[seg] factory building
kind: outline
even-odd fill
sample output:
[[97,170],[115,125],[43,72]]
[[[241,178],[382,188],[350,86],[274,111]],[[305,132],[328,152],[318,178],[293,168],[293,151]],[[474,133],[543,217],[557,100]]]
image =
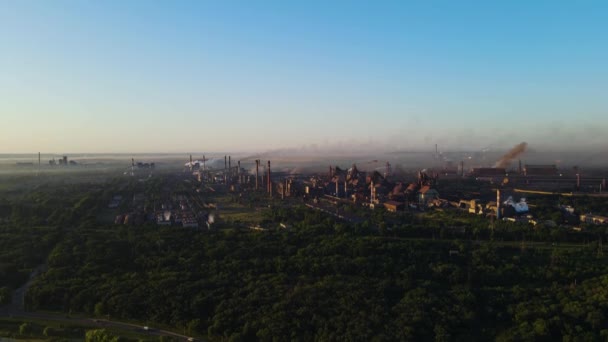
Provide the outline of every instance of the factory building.
[[427,205],[434,200],[438,198],[439,198],[439,193],[434,189],[427,185],[425,186],[424,186],[419,190],[417,194],[418,200],[418,204],[422,206],[426,206]]
[[532,165],[526,164],[524,168],[524,175],[529,176],[533,176],[540,175],[538,176],[551,175],[557,175],[558,171],[556,165]]
[[584,214],[580,215],[580,221],[588,224],[601,225],[608,224],[608,217],[590,214]]
[[385,207],[387,211],[391,212],[395,212],[403,210],[405,206],[403,202],[393,201],[388,201],[384,203],[384,207]]
[[506,168],[490,168],[484,167],[482,168],[473,168],[472,171],[472,175],[476,177],[484,177],[501,176],[505,176],[506,172]]

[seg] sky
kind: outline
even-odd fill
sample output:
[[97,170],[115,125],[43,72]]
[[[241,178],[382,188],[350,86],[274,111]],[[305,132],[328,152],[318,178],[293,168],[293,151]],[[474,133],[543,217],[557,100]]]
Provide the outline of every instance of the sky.
[[338,149],[433,150],[436,143],[444,149],[480,149],[490,146],[510,146],[526,140],[531,148],[551,150],[599,149],[608,147],[604,132],[608,131],[608,1],[280,1],[58,0],[54,1],[0,0],[0,153],[71,152],[127,153],[131,152],[260,151],[288,148],[317,150]]

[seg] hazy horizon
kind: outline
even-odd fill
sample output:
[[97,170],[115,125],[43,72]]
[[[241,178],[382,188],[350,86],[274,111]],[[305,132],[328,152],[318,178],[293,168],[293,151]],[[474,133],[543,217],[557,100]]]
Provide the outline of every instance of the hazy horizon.
[[608,145],[603,135],[608,128],[605,118],[608,106],[604,92],[608,87],[607,2],[593,1],[581,3],[512,1],[503,3],[485,2],[304,2],[161,2],[129,1],[77,2],[65,1],[43,2],[4,1],[0,3],[1,89],[0,153],[33,153],[46,150],[62,153],[187,153],[191,151],[235,151],[257,153],[287,149],[312,151],[432,151],[437,143],[443,151],[506,149],[524,140],[536,151],[602,152]]

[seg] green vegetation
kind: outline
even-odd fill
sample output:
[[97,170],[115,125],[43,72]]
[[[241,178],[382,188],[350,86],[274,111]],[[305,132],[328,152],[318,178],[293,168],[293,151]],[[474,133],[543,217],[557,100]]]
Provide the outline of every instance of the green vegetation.
[[[280,202],[264,201],[265,209],[252,207],[247,200],[226,194],[199,195],[232,210],[217,230],[207,232],[173,227],[105,225],[98,217],[113,194],[129,196],[142,190],[151,199],[165,183],[154,179],[141,185],[130,181],[109,181],[106,185],[78,184],[38,186],[35,191],[14,195],[0,203],[0,300],[6,302],[13,290],[25,283],[31,269],[46,262],[48,270],[36,278],[26,297],[28,310],[45,310],[122,321],[142,322],[154,328],[167,327],[183,334],[217,340],[269,341],[274,340],[365,340],[382,341],[405,340],[605,340],[608,336],[608,275],[608,258],[599,243],[606,240],[606,227],[585,227],[581,232],[559,227],[501,222],[491,223],[488,219],[455,211],[433,211],[421,214],[374,211],[343,205],[340,210],[361,219],[348,223],[301,205],[282,206]],[[0,336],[25,336],[50,339],[62,336],[97,341],[115,341],[125,333],[99,329],[63,327],[57,324],[0,320]],[[537,208],[549,215],[557,202],[549,199]],[[243,228],[253,222],[271,230],[259,232]],[[182,185],[178,190],[186,193],[192,190]]]
[[[114,329],[98,329],[78,324],[69,324],[60,322],[38,319],[29,319],[26,321],[22,319],[6,318],[0,318],[0,337],[7,337],[22,340],[34,340],[38,341],[42,340],[61,341],[81,341],[85,340],[98,341],[122,341],[126,342],[133,341],[159,341],[158,337],[136,332]],[[108,338],[106,340],[98,338]]]
[[[289,231],[254,232],[240,231],[205,233],[181,229],[84,228],[67,234],[49,255],[49,271],[38,279],[28,298],[29,308],[79,312],[122,319],[136,319],[178,327],[193,335],[206,335],[210,338],[253,339],[335,340],[340,338],[373,340],[482,339],[556,338],[563,335],[580,336],[579,331],[600,338],[604,328],[585,315],[572,316],[572,305],[594,310],[601,318],[606,312],[602,303],[585,297],[585,292],[598,291],[603,297],[608,291],[600,286],[608,269],[608,260],[599,254],[595,243],[566,249],[550,248],[527,248],[519,243],[520,230],[535,236],[531,227],[502,228],[494,233],[498,241],[439,239],[442,227],[430,228],[430,237],[405,238],[399,233],[382,236],[369,229],[338,222],[317,212],[298,207],[269,210],[263,214],[266,222],[288,222],[293,228]],[[511,235],[517,237],[515,243],[503,244]],[[523,322],[532,322],[534,329],[527,329]],[[545,311],[540,303],[553,309]]]

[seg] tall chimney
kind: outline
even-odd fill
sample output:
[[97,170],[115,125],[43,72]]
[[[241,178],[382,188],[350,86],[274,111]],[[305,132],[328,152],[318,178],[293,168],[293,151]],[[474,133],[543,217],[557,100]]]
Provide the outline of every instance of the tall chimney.
[[520,158],[519,161],[518,174],[521,175],[522,173],[522,163]]
[[203,171],[206,171],[206,159],[204,154],[203,157]]
[[41,165],[41,154],[39,151],[38,155],[38,159],[39,169]]
[[465,176],[464,161],[461,161],[461,174],[464,179]]
[[231,156],[228,156],[228,168],[230,177],[232,177],[233,173],[233,171],[231,167]]
[[272,192],[271,175],[271,164],[270,160],[268,160],[267,165],[267,186],[268,192],[272,197]]
[[375,199],[375,188],[374,183],[372,178],[370,186],[370,203],[374,203]]
[[259,189],[258,184],[259,172],[259,168],[260,160],[256,160],[256,174],[255,185],[255,189],[257,190]]
[[225,164],[225,173],[227,170],[227,158],[226,154],[224,158]]
[[345,194],[345,198],[348,198],[347,185],[347,180],[345,176],[344,183],[344,188]]
[[580,172],[576,174],[576,190],[579,191],[580,191],[581,187],[581,181]]
[[497,220],[500,220],[501,212],[500,214],[501,203],[501,199],[500,190],[497,190],[497,197],[496,201],[497,203],[496,216]]
[[606,188],[606,179],[604,179],[606,178],[602,179],[602,184],[601,182],[602,186],[602,188],[605,192]]
[[439,145],[435,144],[435,148],[436,152],[435,151],[437,158],[439,154],[438,153],[438,146]]
[[285,179],[283,184],[282,187],[282,191],[281,196],[283,200],[285,198],[287,183],[287,179]]
[[339,179],[337,178],[335,183],[336,185],[336,197],[340,198],[339,197]]

